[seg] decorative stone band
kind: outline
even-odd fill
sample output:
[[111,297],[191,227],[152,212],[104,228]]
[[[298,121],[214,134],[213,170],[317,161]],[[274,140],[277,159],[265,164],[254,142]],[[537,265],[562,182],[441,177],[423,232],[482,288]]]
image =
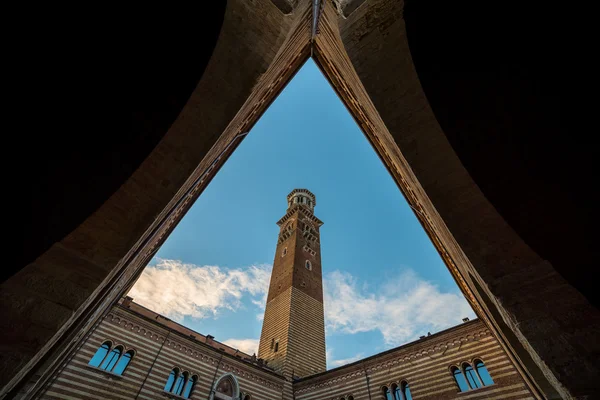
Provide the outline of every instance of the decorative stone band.
[[304,216],[308,218],[314,222],[319,226],[323,225],[323,222],[320,220],[310,212],[304,207],[299,205],[294,205],[296,206],[291,207],[287,213],[277,222],[277,225],[281,225],[287,221],[295,212],[299,210]]
[[308,190],[306,189],[295,189],[289,194],[288,194],[287,198],[288,202],[296,193],[302,193],[307,195],[311,197],[312,201],[313,201],[315,206],[316,206],[316,198],[314,194]]

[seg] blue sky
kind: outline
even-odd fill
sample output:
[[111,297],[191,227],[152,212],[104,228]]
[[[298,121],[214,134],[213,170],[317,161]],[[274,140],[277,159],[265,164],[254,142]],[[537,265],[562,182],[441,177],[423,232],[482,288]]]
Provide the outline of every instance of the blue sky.
[[317,196],[315,215],[325,223],[321,228],[321,245],[324,279],[328,364],[330,368],[409,342],[428,332],[432,333],[461,323],[461,317],[475,316],[400,191],[369,143],[314,62],[309,60],[265,113],[166,241],[130,293],[134,300],[193,329],[252,353],[260,336],[267,286],[278,234],[277,220],[286,213],[286,195],[295,188],[307,188]]

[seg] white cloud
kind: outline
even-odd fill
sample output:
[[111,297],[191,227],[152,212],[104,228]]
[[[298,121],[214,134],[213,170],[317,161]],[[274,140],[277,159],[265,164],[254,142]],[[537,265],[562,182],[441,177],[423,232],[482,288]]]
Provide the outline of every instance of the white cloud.
[[252,297],[252,302],[264,308],[269,282],[271,269],[271,265],[253,265],[243,269],[228,269],[217,266],[199,266],[192,264],[187,264],[177,260],[158,259],[157,264],[146,268],[129,293],[137,303],[177,321],[182,321],[185,316],[190,316],[196,318],[204,318],[218,315],[219,310],[225,309],[236,310],[242,306],[241,297],[246,294]]
[[327,366],[332,365],[333,359],[333,351],[334,349],[330,347],[326,347],[326,364],[329,365]]
[[228,345],[250,355],[258,353],[259,341],[258,339],[228,339],[222,342]]
[[[380,331],[387,346],[396,346],[418,338],[429,331],[433,333],[460,323],[464,316],[476,317],[460,292],[442,292],[432,283],[421,279],[411,270],[398,274],[394,279],[383,285],[369,285],[364,281],[359,281],[350,274],[336,270],[326,275],[324,279],[325,317],[327,334],[337,333],[346,334],[373,331]],[[237,310],[248,304],[254,304],[261,310],[256,316],[257,321],[262,321],[272,266],[267,264],[255,265],[240,269],[229,269],[216,266],[202,266],[187,264],[177,260],[158,259],[156,265],[148,266],[129,293],[134,300],[146,307],[177,321],[182,321],[185,316],[196,318],[216,317],[222,309]],[[355,357],[333,361],[331,348],[327,350],[328,365],[336,366],[354,361]],[[239,344],[234,346],[247,353],[242,347],[251,348],[253,339],[229,339]]]
[[324,280],[325,292],[325,316],[327,333],[344,333],[351,334],[376,330],[380,331],[387,345],[396,346],[416,339],[421,335],[426,335],[428,331],[435,332],[461,323],[461,319],[466,316],[476,317],[461,293],[441,292],[438,287],[430,282],[421,279],[411,270],[399,274],[394,280],[376,288],[376,293],[366,293],[364,285],[360,285],[352,275],[338,271],[328,274]]
[[360,353],[355,355],[355,356],[344,359],[334,359],[334,348],[330,347],[327,347],[326,352],[326,362],[328,369],[337,367],[348,364],[361,359],[364,357],[364,353]]
[[360,353],[356,355],[345,359],[333,360],[327,364],[335,368],[336,367],[342,366],[359,360],[363,358],[364,357],[363,353]]

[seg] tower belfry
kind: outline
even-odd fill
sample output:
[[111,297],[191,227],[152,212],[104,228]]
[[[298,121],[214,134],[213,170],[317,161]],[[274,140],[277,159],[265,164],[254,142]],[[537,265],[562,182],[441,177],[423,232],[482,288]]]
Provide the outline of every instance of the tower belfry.
[[280,229],[273,266],[259,347],[258,356],[267,361],[269,365],[288,376],[293,375],[302,377],[325,371],[326,361],[322,276],[319,227],[323,224],[313,213],[317,202],[314,194],[305,189],[295,189],[287,197],[288,206],[286,214],[277,222]]

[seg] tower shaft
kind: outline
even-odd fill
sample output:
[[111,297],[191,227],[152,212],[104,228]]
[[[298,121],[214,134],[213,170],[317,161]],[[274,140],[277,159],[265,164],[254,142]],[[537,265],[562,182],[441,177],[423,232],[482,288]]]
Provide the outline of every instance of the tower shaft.
[[280,229],[263,323],[258,356],[269,362],[268,364],[284,374],[302,377],[326,371],[326,359],[323,296],[319,227],[323,224],[313,213],[316,202],[313,194],[304,189],[296,189],[288,195],[288,211],[278,222]]

